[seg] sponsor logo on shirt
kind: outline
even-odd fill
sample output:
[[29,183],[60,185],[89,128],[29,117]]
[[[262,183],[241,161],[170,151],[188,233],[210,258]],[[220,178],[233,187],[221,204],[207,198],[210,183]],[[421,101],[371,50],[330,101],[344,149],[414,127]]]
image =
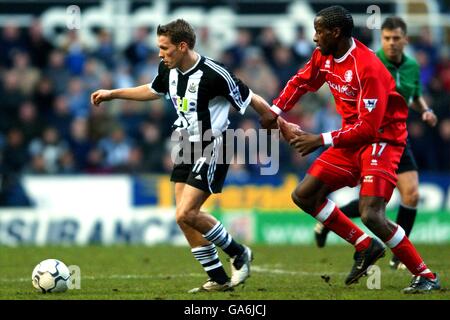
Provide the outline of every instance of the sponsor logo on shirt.
[[326,60],[325,63],[325,68],[330,68],[330,60]]
[[364,177],[363,182],[368,183],[373,183],[373,176],[371,175],[366,176]]
[[370,113],[376,106],[376,104],[378,99],[363,99],[365,106],[366,110],[367,108]]
[[327,81],[330,87],[331,88],[339,92],[340,93],[344,93],[348,96],[353,97],[357,94],[354,91],[349,88],[349,86],[345,85],[336,84],[330,81]]

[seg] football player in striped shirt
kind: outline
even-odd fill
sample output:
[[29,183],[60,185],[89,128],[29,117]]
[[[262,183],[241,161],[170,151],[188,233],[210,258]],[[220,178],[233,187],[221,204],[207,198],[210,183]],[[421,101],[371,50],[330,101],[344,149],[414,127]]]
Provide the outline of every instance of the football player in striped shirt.
[[[186,137],[176,159],[171,178],[174,183],[176,202],[176,220],[191,247],[192,253],[210,277],[203,285],[189,291],[194,293],[201,291],[228,291],[243,283],[250,276],[250,263],[254,257],[250,248],[237,242],[217,219],[202,210],[202,206],[212,193],[220,193],[225,179],[232,150],[227,152],[226,130],[229,124],[228,114],[231,106],[243,114],[250,104],[263,118],[271,118],[270,106],[265,100],[253,92],[221,64],[194,51],[196,36],[192,26],[182,19],[158,26],[157,31],[160,62],[157,76],[150,84],[129,88],[110,90],[99,90],[91,94],[91,103],[97,106],[102,102],[114,99],[124,99],[144,101],[167,98],[177,113],[178,118],[173,125],[174,131]],[[223,267],[218,255],[217,247],[221,248],[230,258],[232,275],[230,279]]]

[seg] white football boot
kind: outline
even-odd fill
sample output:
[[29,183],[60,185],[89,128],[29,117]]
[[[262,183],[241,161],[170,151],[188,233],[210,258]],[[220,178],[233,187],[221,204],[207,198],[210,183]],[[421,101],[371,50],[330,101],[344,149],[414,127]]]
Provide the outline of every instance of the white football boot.
[[250,276],[250,264],[253,259],[253,254],[250,248],[244,245],[245,251],[240,255],[234,257],[230,259],[232,276],[231,277],[231,285],[234,287],[244,283],[246,279]]
[[232,291],[233,289],[230,280],[223,284],[220,284],[210,279],[208,279],[201,287],[195,288],[192,289],[188,291],[188,293],[209,292],[215,292]]

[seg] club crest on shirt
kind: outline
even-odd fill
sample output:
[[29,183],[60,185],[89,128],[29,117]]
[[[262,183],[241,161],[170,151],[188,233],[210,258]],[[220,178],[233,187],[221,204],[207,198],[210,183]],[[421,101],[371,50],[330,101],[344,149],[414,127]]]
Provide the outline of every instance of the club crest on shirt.
[[352,70],[347,70],[344,75],[344,78],[346,82],[351,82],[353,75]]
[[366,110],[367,108],[370,113],[376,106],[376,104],[378,99],[363,99],[365,106]]
[[188,89],[189,92],[194,93],[195,93],[197,89],[195,83],[191,83]]

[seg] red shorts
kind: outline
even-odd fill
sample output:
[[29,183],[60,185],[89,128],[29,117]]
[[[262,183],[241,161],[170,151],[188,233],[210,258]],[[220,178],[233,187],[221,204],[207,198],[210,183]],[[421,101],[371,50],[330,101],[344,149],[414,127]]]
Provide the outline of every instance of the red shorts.
[[308,170],[308,174],[312,175],[330,187],[331,191],[337,190],[346,186],[353,187],[361,183],[360,195],[367,196],[371,196],[384,197],[388,202],[396,185],[397,179],[396,171],[404,148],[403,146],[394,146],[383,142],[379,142],[356,149],[330,147],[317,158]]

